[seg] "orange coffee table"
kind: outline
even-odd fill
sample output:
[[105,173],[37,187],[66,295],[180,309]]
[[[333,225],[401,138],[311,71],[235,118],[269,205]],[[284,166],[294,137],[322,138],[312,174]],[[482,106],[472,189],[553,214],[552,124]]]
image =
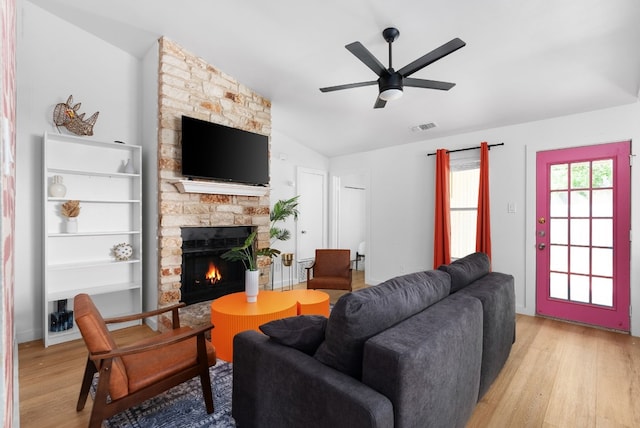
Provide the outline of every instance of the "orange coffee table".
[[242,331],[251,330],[259,331],[259,326],[270,321],[297,315],[297,301],[295,296],[284,292],[265,291],[260,290],[257,301],[253,303],[248,303],[244,292],[229,294],[214,300],[211,304],[211,321],[214,327],[211,331],[212,342],[216,349],[217,358],[231,362],[233,358],[233,339],[236,334]]
[[297,302],[297,315],[322,315],[329,318],[329,307],[330,298],[329,294],[321,291],[310,289],[298,289],[294,290],[281,292],[282,294],[294,296]]

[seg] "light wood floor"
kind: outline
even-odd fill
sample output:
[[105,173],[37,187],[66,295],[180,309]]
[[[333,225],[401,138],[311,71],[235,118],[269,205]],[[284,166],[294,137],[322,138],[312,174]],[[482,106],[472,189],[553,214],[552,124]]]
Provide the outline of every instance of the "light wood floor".
[[[517,338],[508,361],[498,378],[476,408],[467,427],[640,427],[640,338],[542,318],[517,315]],[[76,412],[75,408],[86,357],[86,350],[82,341],[78,340],[45,348],[40,340],[19,345],[20,417],[22,428],[86,427],[92,403],[91,398],[82,412]],[[148,327],[141,326],[115,332],[116,341],[126,343],[154,334]]]

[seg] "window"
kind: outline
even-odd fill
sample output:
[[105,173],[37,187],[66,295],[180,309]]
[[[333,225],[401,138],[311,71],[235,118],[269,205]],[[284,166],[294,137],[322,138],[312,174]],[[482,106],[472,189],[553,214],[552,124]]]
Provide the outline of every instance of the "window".
[[478,193],[479,183],[479,159],[467,159],[452,159],[450,163],[450,205],[451,227],[451,254],[452,260],[458,259],[475,252]]

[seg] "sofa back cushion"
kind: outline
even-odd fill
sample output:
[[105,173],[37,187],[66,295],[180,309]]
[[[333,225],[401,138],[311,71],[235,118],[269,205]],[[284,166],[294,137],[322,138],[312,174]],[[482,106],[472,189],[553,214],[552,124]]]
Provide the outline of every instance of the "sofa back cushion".
[[450,276],[440,271],[427,271],[409,274],[391,279],[379,285],[346,294],[337,301],[330,315],[325,332],[325,339],[313,356],[321,362],[360,380],[362,372],[362,359],[364,343],[367,339],[417,313],[446,297],[450,291]]
[[490,260],[486,253],[476,252],[455,261],[448,265],[441,265],[438,269],[448,273],[451,278],[451,293],[456,292],[478,279],[484,276],[490,272]]

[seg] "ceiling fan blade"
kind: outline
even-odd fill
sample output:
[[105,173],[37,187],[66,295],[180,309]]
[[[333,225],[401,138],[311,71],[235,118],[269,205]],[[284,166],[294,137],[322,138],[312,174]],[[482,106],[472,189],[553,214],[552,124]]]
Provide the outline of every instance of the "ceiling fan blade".
[[408,78],[404,78],[403,81],[405,87],[413,87],[433,89],[442,90],[448,90],[454,87],[455,83],[446,82],[429,80],[424,79]]
[[359,42],[354,42],[345,46],[346,50],[347,49],[361,61],[371,69],[376,75],[380,76],[387,71],[383,64],[368,50]]
[[465,42],[458,38],[455,38],[430,52],[397,71],[404,77],[406,77],[418,71],[428,65],[448,55],[465,46]]
[[363,82],[347,84],[328,87],[320,88],[321,93],[322,92],[327,92],[340,90],[353,88],[367,86],[376,85],[378,81],[366,81],[368,82]]
[[380,108],[384,108],[386,104],[386,101],[378,97],[374,105],[374,109]]

